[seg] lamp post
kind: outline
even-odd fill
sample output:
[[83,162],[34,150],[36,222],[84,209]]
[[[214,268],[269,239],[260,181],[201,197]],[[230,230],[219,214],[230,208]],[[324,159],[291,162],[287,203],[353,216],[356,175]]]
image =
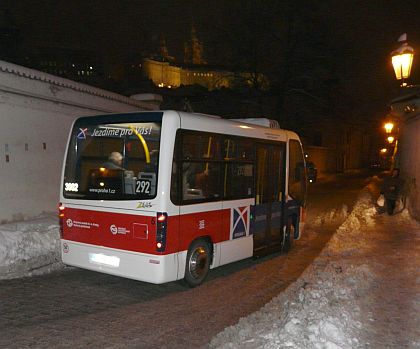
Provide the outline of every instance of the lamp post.
[[402,34],[398,40],[398,42],[401,42],[401,46],[395,50],[391,53],[392,59],[392,63],[397,80],[401,80],[401,87],[406,87],[407,83],[403,80],[409,78],[411,71],[412,64],[414,55],[414,49],[408,45],[407,40],[407,34]]

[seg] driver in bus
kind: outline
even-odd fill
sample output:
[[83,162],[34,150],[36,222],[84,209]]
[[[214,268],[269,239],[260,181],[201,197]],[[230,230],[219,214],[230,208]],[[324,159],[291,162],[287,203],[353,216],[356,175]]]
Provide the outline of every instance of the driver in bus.
[[104,167],[108,169],[117,169],[124,170],[123,166],[122,168],[123,157],[121,153],[117,152],[113,152],[109,154],[108,161],[103,164],[103,168]]

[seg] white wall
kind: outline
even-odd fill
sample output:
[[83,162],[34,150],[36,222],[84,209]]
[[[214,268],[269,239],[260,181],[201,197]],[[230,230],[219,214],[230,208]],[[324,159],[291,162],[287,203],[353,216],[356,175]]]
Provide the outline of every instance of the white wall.
[[396,127],[399,131],[399,141],[397,161],[395,165],[401,169],[401,175],[404,179],[406,183],[407,193],[407,200],[409,211],[416,219],[420,220],[420,86],[414,86],[405,89],[401,95],[390,102],[392,120],[398,125]]
[[59,194],[59,183],[64,152],[70,127],[76,117],[89,115],[140,110],[154,110],[159,108],[156,101],[139,101],[106,91],[5,62],[0,60],[0,218],[0,222],[26,219],[47,211],[56,211]]
[[402,137],[400,143],[400,158],[401,174],[407,183],[409,205],[410,213],[419,220],[420,218],[420,114],[417,117],[410,120],[407,120],[403,127]]

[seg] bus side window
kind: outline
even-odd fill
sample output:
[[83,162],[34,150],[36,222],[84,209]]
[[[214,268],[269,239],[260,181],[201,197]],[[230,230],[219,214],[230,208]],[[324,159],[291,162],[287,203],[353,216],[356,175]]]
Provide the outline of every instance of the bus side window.
[[221,197],[221,160],[220,155],[221,151],[220,140],[220,136],[202,132],[181,130],[177,134],[172,171],[171,186],[171,199],[174,204],[191,204],[195,202],[201,202],[219,200]]
[[252,197],[254,193],[254,175],[253,171],[254,145],[254,141],[246,138],[234,137],[231,136],[224,139],[224,170],[223,187],[224,199],[239,199]]
[[220,197],[219,189],[220,187],[220,164],[217,162],[193,162],[183,161],[182,170],[182,185],[183,201],[196,200],[212,200]]
[[180,195],[181,185],[180,181],[181,181],[180,167],[181,159],[181,147],[182,135],[179,129],[176,134],[175,145],[174,149],[172,166],[171,181],[170,197],[172,202],[177,205],[181,204],[181,199]]

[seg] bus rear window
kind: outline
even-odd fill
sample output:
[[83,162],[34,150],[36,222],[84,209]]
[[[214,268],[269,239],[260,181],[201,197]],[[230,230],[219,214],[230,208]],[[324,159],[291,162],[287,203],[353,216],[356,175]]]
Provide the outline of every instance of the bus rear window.
[[159,149],[161,124],[156,122],[135,123],[87,124],[75,124],[71,137],[65,166],[65,170],[63,191],[66,198],[99,200],[128,200],[151,199],[156,196],[157,184]]

